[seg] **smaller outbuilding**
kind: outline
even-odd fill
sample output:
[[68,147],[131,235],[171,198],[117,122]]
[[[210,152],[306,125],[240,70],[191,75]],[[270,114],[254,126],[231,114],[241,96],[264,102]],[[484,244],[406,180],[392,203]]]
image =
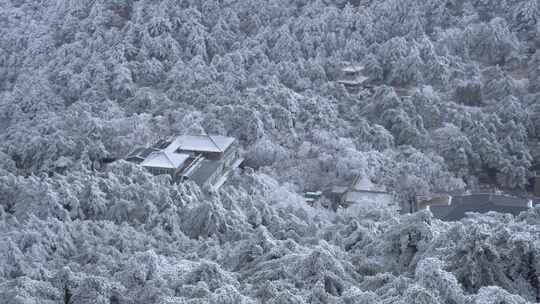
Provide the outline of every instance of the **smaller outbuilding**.
[[438,195],[421,196],[417,196],[415,202],[416,205],[414,209],[416,210],[420,210],[429,209],[434,206],[450,206],[452,202],[452,196],[450,195],[446,195],[436,194]]
[[457,221],[465,217],[469,213],[479,213],[496,212],[516,215],[533,207],[533,203],[532,199],[514,197],[505,195],[491,194],[473,194],[469,195],[452,196],[449,200],[444,197],[440,197],[434,200],[422,202],[423,209],[430,210],[434,217],[446,221]]
[[311,206],[312,206],[318,201],[322,198],[323,193],[320,191],[308,191],[304,193],[304,197],[307,204]]
[[369,179],[356,176],[350,186],[334,186],[331,191],[330,197],[334,203],[332,208],[336,210],[339,208],[346,208],[356,204],[361,204],[367,206],[382,208],[388,207],[394,204],[394,196],[372,183]]

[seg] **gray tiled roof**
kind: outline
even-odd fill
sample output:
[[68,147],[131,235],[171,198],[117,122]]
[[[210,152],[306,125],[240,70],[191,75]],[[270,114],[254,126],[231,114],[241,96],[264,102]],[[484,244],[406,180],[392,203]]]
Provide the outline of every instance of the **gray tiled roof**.
[[204,185],[207,181],[212,175],[223,163],[222,161],[218,161],[204,160],[201,165],[197,168],[188,176],[189,178],[190,179],[194,181],[200,186]]
[[526,211],[529,207],[529,200],[525,199],[499,195],[485,194],[476,194],[478,195],[456,196],[452,198],[451,205],[445,206],[430,206],[430,210],[436,218],[448,221],[456,221],[465,217],[467,212],[486,213],[492,211],[502,213],[507,213],[517,215],[522,211]]
[[216,135],[183,135],[178,137],[165,149],[169,152],[174,152],[178,150],[183,151],[212,152],[223,152],[234,142],[235,138]]

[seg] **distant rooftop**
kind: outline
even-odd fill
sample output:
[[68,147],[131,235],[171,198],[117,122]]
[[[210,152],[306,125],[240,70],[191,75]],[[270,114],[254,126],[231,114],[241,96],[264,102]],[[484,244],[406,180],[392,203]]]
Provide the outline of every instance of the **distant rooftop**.
[[383,192],[385,192],[385,190],[383,186],[378,185],[374,184],[371,180],[365,177],[363,177],[357,176],[353,182],[351,186],[352,190],[359,191]]
[[182,165],[189,157],[189,154],[177,153],[172,153],[165,151],[157,151],[150,154],[141,164],[141,166],[148,167],[158,168],[175,169]]
[[133,157],[140,156],[142,152],[147,148],[144,147],[140,147],[136,149],[131,152],[128,156],[129,157]]
[[343,68],[342,69],[343,72],[348,73],[355,73],[360,72],[364,70],[364,66],[362,65],[350,65],[352,66],[347,66]]
[[343,199],[346,203],[355,203],[376,204],[390,205],[393,201],[393,197],[392,194],[384,192],[379,191],[359,190],[354,190],[346,193]]
[[151,146],[155,148],[160,150],[164,149],[169,146],[172,142],[172,140],[164,139],[159,139],[156,143]]
[[362,84],[368,80],[369,80],[369,77],[363,76],[358,76],[358,77],[352,80],[338,80],[339,83],[346,85],[358,85]]
[[126,158],[126,160],[136,163],[140,164],[142,162],[153,152],[158,151],[157,149],[150,147],[151,148],[147,148],[141,147],[143,148],[138,148],[131,152]]
[[334,186],[331,188],[331,192],[337,194],[341,195],[346,193],[349,189],[349,187],[345,186]]
[[171,153],[179,150],[182,151],[213,152],[223,152],[233,143],[235,139],[231,137],[227,137],[218,135],[183,135],[176,138],[164,151],[171,152]]
[[451,203],[448,205],[433,205],[429,206],[429,210],[433,213],[434,217],[448,221],[456,221],[465,217],[467,213],[471,212],[482,213],[486,213],[491,211],[516,215],[532,207],[532,202],[531,200],[499,195],[483,194],[478,195],[458,196],[453,197]]
[[128,156],[128,158],[136,157],[144,159],[145,158],[150,154],[153,152],[157,151],[157,149],[151,147],[151,148],[140,147],[131,152]]

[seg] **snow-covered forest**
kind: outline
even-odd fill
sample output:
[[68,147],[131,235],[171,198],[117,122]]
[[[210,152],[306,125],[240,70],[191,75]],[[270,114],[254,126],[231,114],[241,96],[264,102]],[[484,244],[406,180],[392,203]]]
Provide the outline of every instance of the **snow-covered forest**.
[[[512,191],[524,191],[528,187],[532,166],[540,157],[540,2],[536,0],[78,0],[0,0],[0,303],[12,304],[275,303],[454,303],[526,303],[540,301],[540,207],[515,216],[492,213],[472,216],[458,222],[441,222],[427,211],[401,216],[396,211],[356,206],[336,212],[305,205],[301,193],[345,183],[360,175],[395,193],[398,201],[408,195],[465,190],[485,186]],[[218,192],[208,196],[193,182],[174,184],[167,176],[154,176],[140,167],[122,160],[133,148],[166,136],[203,133],[220,134],[239,139],[247,168],[236,172]],[[343,63],[362,64],[375,87],[353,94],[336,81]]]

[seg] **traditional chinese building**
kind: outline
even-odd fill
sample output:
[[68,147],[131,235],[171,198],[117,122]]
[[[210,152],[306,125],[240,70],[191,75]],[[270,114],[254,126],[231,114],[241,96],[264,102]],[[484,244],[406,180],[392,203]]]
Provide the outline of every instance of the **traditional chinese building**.
[[240,156],[237,142],[234,138],[216,135],[184,135],[176,137],[172,140],[161,140],[150,147],[136,149],[125,159],[127,160],[136,163],[145,168],[154,175],[166,174],[171,175],[174,181],[179,182],[187,180],[192,180],[202,188],[210,190],[218,189],[226,180],[230,172],[241,164],[243,160]]
[[363,87],[367,85],[369,78],[363,74],[364,70],[364,67],[360,65],[354,66],[348,65],[350,66],[343,67],[340,71],[339,79],[336,81],[340,84],[344,85],[348,91],[353,92],[357,92]]

